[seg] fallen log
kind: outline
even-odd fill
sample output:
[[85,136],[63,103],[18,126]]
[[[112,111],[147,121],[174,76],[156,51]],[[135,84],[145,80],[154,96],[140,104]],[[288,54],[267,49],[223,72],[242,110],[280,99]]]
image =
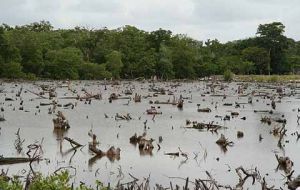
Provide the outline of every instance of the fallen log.
[[218,132],[216,131],[222,128],[226,128],[219,125],[213,124],[213,122],[206,124],[208,123],[199,123],[196,121],[191,122],[193,123],[193,126],[191,127],[187,127],[185,128],[192,129],[197,129],[201,131],[205,129],[208,131],[214,132]]
[[[68,141],[71,145],[72,147],[74,147],[72,146],[77,147],[84,146],[80,144],[74,140],[70,138],[66,137],[64,137],[64,140]],[[76,146],[74,146],[74,145],[75,145]]]
[[48,99],[48,98],[41,95],[30,90],[26,89],[27,91],[43,99]]
[[179,156],[179,152],[172,152],[168,153],[164,153],[164,155],[175,156]]
[[105,152],[97,148],[94,145],[90,144],[89,146],[89,150],[91,151],[101,158],[101,157],[105,156],[111,161],[113,161],[117,159],[118,161],[120,158],[120,150],[121,152],[120,148],[116,148],[113,146],[112,146]]
[[[173,103],[169,101],[163,102],[161,102],[157,100],[153,103],[156,104],[173,104]],[[176,103],[175,104],[176,106]]]
[[209,108],[198,108],[197,111],[200,112],[208,112],[206,113],[211,112],[211,109]]
[[132,118],[129,113],[126,114],[122,114],[116,113],[115,118],[115,120],[132,120]]
[[152,115],[161,114],[163,113],[158,111],[154,108],[153,108],[146,110],[147,114]]
[[266,113],[273,114],[273,111],[271,110],[254,110],[254,113]]
[[40,159],[34,158],[30,158],[14,157],[0,157],[0,165],[16,164],[21,163],[31,162],[39,160]]
[[6,96],[5,101],[14,101],[12,98],[7,97]]

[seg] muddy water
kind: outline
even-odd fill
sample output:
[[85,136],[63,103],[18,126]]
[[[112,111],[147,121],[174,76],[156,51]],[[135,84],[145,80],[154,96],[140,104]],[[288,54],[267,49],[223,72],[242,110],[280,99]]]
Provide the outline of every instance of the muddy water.
[[[124,183],[132,180],[127,173],[141,179],[150,175],[151,184],[157,183],[168,186],[170,181],[174,183],[184,183],[179,179],[168,178],[175,177],[206,178],[205,171],[209,171],[220,184],[229,185],[237,185],[238,177],[234,169],[240,166],[248,169],[257,167],[263,177],[266,177],[267,184],[283,187],[283,171],[276,171],[277,163],[275,153],[288,156],[294,161],[294,169],[296,175],[300,174],[300,143],[296,143],[296,137],[290,134],[300,129],[297,125],[297,110],[300,106],[299,95],[283,98],[276,108],[272,117],[283,117],[287,119],[286,129],[288,130],[283,149],[278,148],[277,143],[279,139],[270,134],[273,127],[280,124],[267,125],[260,122],[260,117],[270,114],[262,113],[254,113],[254,110],[271,110],[270,100],[259,97],[253,97],[253,104],[241,104],[240,109],[233,106],[223,106],[224,103],[247,103],[248,97],[239,97],[236,91],[239,85],[233,82],[224,90],[216,87],[216,94],[226,94],[228,98],[209,96],[211,95],[200,96],[209,90],[204,82],[185,83],[173,89],[169,83],[157,83],[155,87],[163,87],[173,92],[176,97],[182,96],[190,98],[185,100],[183,111],[172,105],[158,105],[163,115],[157,115],[153,121],[152,116],[145,113],[146,109],[150,108],[149,100],[172,101],[173,95],[160,95],[156,97],[142,98],[142,103],[136,103],[126,100],[116,100],[111,103],[107,102],[109,95],[113,92],[121,94],[127,88],[134,88],[133,91],[143,95],[154,94],[148,90],[151,83],[133,83],[123,82],[118,86],[108,86],[106,91],[102,82],[90,81],[92,82],[72,82],[72,88],[77,90],[80,95],[84,93],[80,90],[84,88],[91,93],[102,93],[103,100],[92,100],[91,104],[86,104],[82,101],[65,99],[59,97],[74,96],[67,88],[61,87],[56,89],[59,104],[77,102],[77,106],[73,109],[59,108],[69,121],[71,128],[64,134],[54,131],[52,120],[55,116],[47,113],[49,106],[42,106],[35,108],[41,103],[49,103],[48,99],[42,99],[29,92],[21,94],[24,110],[19,110],[20,104],[20,98],[14,101],[4,101],[5,97],[16,99],[15,93],[22,87],[38,93],[41,89],[36,84],[28,83],[2,83],[5,92],[0,94],[0,101],[4,110],[5,122],[0,122],[0,154],[6,157],[13,157],[26,156],[27,145],[43,140],[43,157],[48,159],[34,164],[34,169],[45,174],[50,174],[58,168],[71,165],[76,168],[76,175],[71,180],[77,183],[81,181],[92,186],[97,179],[105,183],[115,184],[119,181]],[[98,159],[90,159],[94,157],[88,150],[87,143],[92,140],[87,134],[91,128],[100,142],[99,148],[106,151],[110,146],[121,147],[121,156],[120,160],[111,161],[105,157]],[[155,139],[154,148],[151,155],[144,155],[140,153],[138,148],[129,143],[129,139],[135,132],[140,136],[143,132],[147,132],[147,137]],[[220,129],[217,135],[207,131],[201,132],[195,129],[186,129],[186,119],[207,123],[212,121],[229,129]],[[13,165],[1,165],[0,169],[9,169],[9,175],[23,175],[30,170],[28,164],[17,164]],[[234,146],[229,148],[225,153],[215,142],[223,133],[228,139],[234,142]],[[69,143],[61,140],[62,135],[69,137],[86,146],[74,154]],[[20,127],[20,137],[25,140],[22,153],[18,155],[14,147],[15,133]],[[272,89],[251,84],[243,93],[246,94],[256,90],[275,93]],[[178,152],[178,147],[189,155],[188,161],[183,157],[171,157],[163,154],[167,152]],[[116,121],[114,117],[116,113],[130,113],[134,120],[128,121]],[[214,115],[230,115],[230,111],[238,111],[240,115],[228,121],[223,121]],[[202,108],[208,107],[213,110],[209,113],[197,113],[197,103]],[[236,137],[237,131],[244,131],[244,137],[239,139]],[[160,151],[157,146],[159,136],[163,137]],[[147,119],[147,128],[145,131],[143,122]],[[250,186],[252,180],[246,181],[246,186]],[[125,177],[118,175],[120,168]],[[284,92],[289,93],[290,89],[286,87]],[[111,118],[105,118],[103,114],[107,114]],[[260,133],[263,138],[260,143],[259,139]],[[74,169],[70,171],[71,175],[75,173]],[[246,120],[239,119],[246,116]],[[207,157],[203,156],[207,151]],[[49,84],[58,85],[54,82]],[[41,84],[46,82],[36,82]],[[198,157],[194,159],[196,153]]]

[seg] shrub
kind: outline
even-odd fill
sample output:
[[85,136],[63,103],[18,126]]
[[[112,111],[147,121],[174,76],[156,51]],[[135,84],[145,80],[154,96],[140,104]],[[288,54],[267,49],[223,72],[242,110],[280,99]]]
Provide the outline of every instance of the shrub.
[[5,176],[0,176],[0,189],[3,190],[22,190],[23,188],[21,181],[15,177],[14,177],[11,179],[9,179]]
[[233,78],[233,73],[229,70],[227,70],[225,71],[223,76],[225,81],[231,81]]

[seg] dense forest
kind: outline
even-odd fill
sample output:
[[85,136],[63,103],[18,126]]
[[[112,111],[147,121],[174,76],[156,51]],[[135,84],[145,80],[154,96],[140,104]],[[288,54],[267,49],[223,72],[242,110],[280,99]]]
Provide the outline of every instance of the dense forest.
[[220,43],[217,39],[201,42],[181,34],[173,34],[168,30],[161,29],[150,32],[143,31],[133,26],[125,26],[121,28],[111,30],[106,28],[98,29],[90,29],[79,27],[72,29],[55,29],[47,20],[26,25],[13,27],[6,24],[0,25],[0,78],[22,78],[33,79],[38,78],[61,79],[90,79],[117,78],[131,79],[139,77],[149,78],[155,75],[160,79],[185,78],[195,78],[213,75],[219,75],[229,71],[238,74],[289,74],[300,70],[300,42],[284,36],[285,26],[279,22],[259,25],[256,34],[249,38],[225,43]]

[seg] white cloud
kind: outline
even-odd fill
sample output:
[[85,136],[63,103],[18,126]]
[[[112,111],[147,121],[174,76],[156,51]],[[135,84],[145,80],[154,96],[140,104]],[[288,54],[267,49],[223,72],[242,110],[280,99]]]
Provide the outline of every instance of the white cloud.
[[286,26],[286,35],[297,40],[300,39],[300,8],[300,1],[298,0],[208,0],[108,0],[15,0],[0,0],[0,14],[1,22],[13,25],[27,24],[31,22],[42,20],[48,20],[57,28],[70,28],[76,26],[87,26],[91,28],[99,28],[103,27],[114,28],[120,27],[126,25],[133,25],[137,27],[148,31],[160,28],[170,29],[175,33],[183,33],[199,40],[203,40],[216,38],[222,41],[234,40],[254,36],[258,25],[261,24],[274,21],[282,21]]

